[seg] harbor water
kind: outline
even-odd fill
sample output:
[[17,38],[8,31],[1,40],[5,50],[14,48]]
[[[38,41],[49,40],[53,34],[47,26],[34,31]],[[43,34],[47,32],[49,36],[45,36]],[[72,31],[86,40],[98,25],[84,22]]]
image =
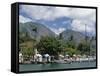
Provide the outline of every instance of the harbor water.
[[59,69],[66,69],[79,68],[87,68],[85,67],[89,68],[92,67],[96,67],[96,61],[88,62],[89,61],[85,62],[74,62],[70,64],[63,64],[61,63],[57,64],[59,63],[55,63],[41,64],[19,64],[19,71],[33,71],[42,70],[46,70]]

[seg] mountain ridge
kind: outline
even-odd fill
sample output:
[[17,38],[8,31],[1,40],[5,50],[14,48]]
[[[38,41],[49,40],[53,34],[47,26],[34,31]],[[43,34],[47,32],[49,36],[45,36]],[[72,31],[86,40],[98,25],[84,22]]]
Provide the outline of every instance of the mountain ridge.
[[85,39],[86,35],[80,32],[70,29],[66,29],[66,30],[62,32],[58,35],[54,32],[44,25],[40,23],[34,22],[28,22],[24,23],[19,23],[19,31],[22,32],[27,32],[28,34],[31,38],[35,38],[35,37],[39,39],[42,37],[40,36],[52,36],[57,37],[58,36],[59,37],[62,33],[62,39],[67,40],[68,40],[68,39],[72,34],[74,37],[74,41],[75,39],[78,43],[79,42],[84,39]]

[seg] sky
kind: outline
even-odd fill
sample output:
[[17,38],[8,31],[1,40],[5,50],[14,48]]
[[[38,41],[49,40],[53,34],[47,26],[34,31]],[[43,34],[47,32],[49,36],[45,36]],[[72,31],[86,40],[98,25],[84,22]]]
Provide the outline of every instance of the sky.
[[86,26],[86,30],[88,34],[94,35],[95,33],[96,16],[96,10],[92,8],[93,9],[85,8],[80,8],[64,7],[60,7],[50,6],[46,6],[30,5],[20,5],[19,10],[19,22],[23,23],[30,22],[37,22],[43,24],[55,33],[55,34],[59,35],[59,34],[67,29],[69,29],[80,32],[85,32],[85,28]]

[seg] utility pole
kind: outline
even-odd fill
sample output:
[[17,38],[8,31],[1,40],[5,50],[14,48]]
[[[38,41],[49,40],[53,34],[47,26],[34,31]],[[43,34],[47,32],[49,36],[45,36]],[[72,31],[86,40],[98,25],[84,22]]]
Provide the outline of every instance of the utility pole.
[[[88,40],[87,30],[86,23],[85,25],[85,33],[86,37],[85,35],[86,46],[87,44],[87,38]],[[85,50],[88,51],[89,50],[89,56],[90,54],[90,43],[89,45],[89,49],[87,49]],[[89,57],[88,55],[88,59],[89,61]],[[88,47],[87,45],[86,48]]]

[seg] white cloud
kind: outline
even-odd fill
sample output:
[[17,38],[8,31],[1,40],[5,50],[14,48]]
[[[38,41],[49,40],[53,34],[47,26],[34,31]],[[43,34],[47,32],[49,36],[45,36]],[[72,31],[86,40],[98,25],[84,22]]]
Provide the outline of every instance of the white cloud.
[[69,12],[70,8],[62,7],[64,8],[58,7],[54,7],[44,6],[46,7],[42,6],[38,6],[26,5],[20,5],[21,8],[20,11],[23,12],[31,18],[33,19],[42,20],[40,19],[47,20],[54,20],[60,17],[68,16],[70,13]]
[[65,7],[61,8],[63,7],[51,7],[47,6],[43,7],[45,6],[40,6],[26,5],[21,5],[21,7],[20,11],[23,12],[29,16],[31,18],[36,19],[40,20],[38,19],[51,20],[55,20],[57,18],[62,17],[66,17],[74,19],[86,19],[95,20],[95,9],[80,8],[75,8]]
[[[72,29],[79,31],[84,31],[84,25],[87,24],[87,31],[92,32],[95,28],[94,29],[95,24],[96,20],[95,22],[96,18],[96,11],[95,9],[81,8],[77,8],[63,7],[64,8],[60,7],[51,7],[47,6],[43,7],[45,6],[40,6],[26,5],[21,5],[21,7],[20,11],[24,13],[32,19],[35,20],[33,19],[38,20],[46,20],[51,21],[61,17],[65,17],[69,18],[73,20],[71,25]],[[57,28],[56,30],[58,30]]]
[[43,20],[47,19],[48,20],[51,16],[52,18],[52,12],[53,14],[52,10],[49,10],[49,7],[38,6],[26,5],[21,5],[21,10],[20,11],[25,13],[27,15],[32,19],[40,20],[41,19],[45,19]]
[[95,28],[94,24],[90,23],[87,22],[89,21],[84,21],[76,19],[74,21],[73,19],[71,26],[73,30],[81,32],[85,32],[86,31],[90,33],[91,32],[95,32]]
[[21,15],[19,15],[19,22],[23,23],[32,21],[32,20]]
[[62,32],[66,30],[65,28],[57,28],[59,29],[54,28],[50,28],[54,33],[58,35]]

